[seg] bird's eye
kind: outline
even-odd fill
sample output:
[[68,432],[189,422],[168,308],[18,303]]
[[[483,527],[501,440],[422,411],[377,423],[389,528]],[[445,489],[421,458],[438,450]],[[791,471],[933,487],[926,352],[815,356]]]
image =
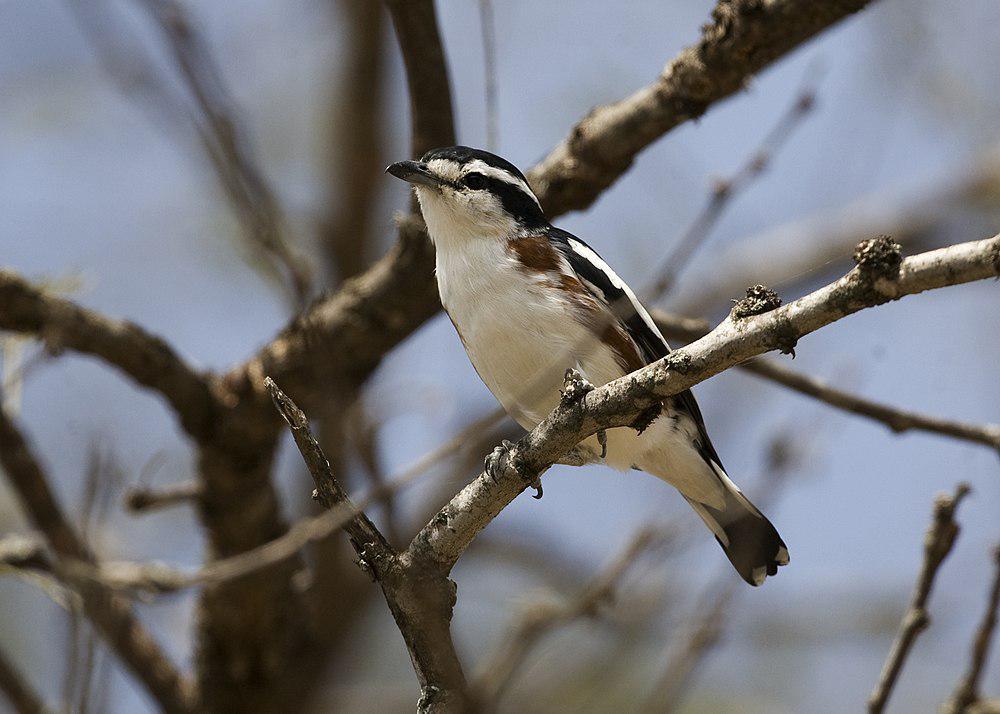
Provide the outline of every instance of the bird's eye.
[[486,188],[487,183],[486,179],[483,175],[476,173],[470,173],[464,178],[464,182],[467,187],[474,190],[480,190]]

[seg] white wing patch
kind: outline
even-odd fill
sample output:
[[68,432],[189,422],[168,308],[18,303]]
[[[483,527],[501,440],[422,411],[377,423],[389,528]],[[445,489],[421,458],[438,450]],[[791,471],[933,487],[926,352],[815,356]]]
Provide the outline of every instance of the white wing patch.
[[635,311],[650,330],[666,344],[665,340],[649,314],[631,289],[598,254],[581,242],[573,238],[569,238],[568,243],[571,249],[601,271],[613,285],[624,293],[631,303]]

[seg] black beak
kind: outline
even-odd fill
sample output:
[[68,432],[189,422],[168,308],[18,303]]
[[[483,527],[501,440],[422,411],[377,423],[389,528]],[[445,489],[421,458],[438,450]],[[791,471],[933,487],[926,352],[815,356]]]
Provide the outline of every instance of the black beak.
[[417,184],[435,187],[441,186],[446,182],[433,174],[425,163],[411,160],[407,160],[391,164],[386,168],[386,172],[398,178],[413,184]]

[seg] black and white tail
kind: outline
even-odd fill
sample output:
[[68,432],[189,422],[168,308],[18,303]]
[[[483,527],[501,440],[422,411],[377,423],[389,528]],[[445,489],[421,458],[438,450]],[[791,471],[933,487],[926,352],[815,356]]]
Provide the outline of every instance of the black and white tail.
[[687,499],[697,513],[713,532],[728,558],[741,577],[752,586],[760,586],[768,575],[775,575],[778,567],[788,564],[789,556],[787,548],[773,525],[743,494],[721,469],[714,468],[725,486],[725,501],[722,509],[717,509],[702,503]]

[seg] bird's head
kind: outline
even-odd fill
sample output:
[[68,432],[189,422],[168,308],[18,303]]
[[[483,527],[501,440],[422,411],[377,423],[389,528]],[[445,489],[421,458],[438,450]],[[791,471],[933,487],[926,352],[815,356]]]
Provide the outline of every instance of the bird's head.
[[508,238],[526,229],[536,228],[546,224],[544,213],[521,171],[505,159],[485,151],[462,146],[455,146],[430,150],[418,161],[403,161],[392,164],[385,171],[413,185],[432,239],[438,244],[455,241]]

